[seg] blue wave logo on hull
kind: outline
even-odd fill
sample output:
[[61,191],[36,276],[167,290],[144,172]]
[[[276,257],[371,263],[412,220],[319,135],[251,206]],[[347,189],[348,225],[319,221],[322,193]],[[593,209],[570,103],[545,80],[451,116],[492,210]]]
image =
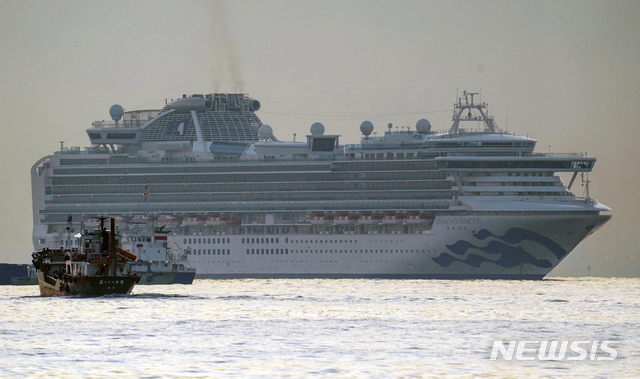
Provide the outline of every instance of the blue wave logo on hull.
[[493,263],[505,268],[511,268],[516,267],[524,263],[528,263],[540,268],[552,268],[552,263],[546,259],[538,259],[528,252],[519,246],[509,246],[519,244],[524,241],[533,241],[543,246],[552,252],[559,260],[567,254],[567,251],[555,242],[550,239],[539,234],[525,229],[515,227],[510,229],[502,236],[495,235],[485,229],[481,230],[473,236],[479,240],[484,240],[490,237],[498,239],[500,241],[491,241],[485,246],[478,246],[466,241],[460,240],[451,245],[445,245],[451,252],[461,257],[465,255],[469,249],[477,249],[487,254],[497,256],[497,259],[490,259],[477,254],[471,253],[463,259],[447,253],[443,253],[437,257],[431,257],[434,262],[443,267],[448,267],[454,262],[461,262],[477,268],[484,262],[488,262]]

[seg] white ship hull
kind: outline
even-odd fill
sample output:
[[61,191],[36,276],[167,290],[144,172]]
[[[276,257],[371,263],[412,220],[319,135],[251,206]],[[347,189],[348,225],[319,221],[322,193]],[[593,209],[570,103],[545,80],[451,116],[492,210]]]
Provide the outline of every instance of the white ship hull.
[[[190,247],[196,252],[189,257],[190,264],[196,268],[199,277],[223,278],[234,277],[370,277],[405,278],[478,278],[501,279],[541,279],[553,269],[578,243],[605,223],[611,216],[524,216],[440,217],[435,220],[434,226],[427,234],[329,235],[226,235],[230,243],[220,244],[197,243],[217,236],[202,235],[191,239]],[[179,245],[184,245],[185,236],[171,236],[168,240]],[[277,243],[259,243],[266,238],[277,238]],[[207,254],[210,249],[214,251],[213,255]],[[224,250],[222,255],[215,252]]]

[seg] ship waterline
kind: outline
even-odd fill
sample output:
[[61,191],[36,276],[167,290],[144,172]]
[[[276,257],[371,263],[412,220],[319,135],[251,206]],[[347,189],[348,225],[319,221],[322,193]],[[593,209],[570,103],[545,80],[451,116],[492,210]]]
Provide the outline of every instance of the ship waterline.
[[[374,126],[366,120],[360,127],[363,137],[359,144],[342,145],[337,135],[325,135],[323,124],[313,123],[306,142],[280,142],[256,115],[260,103],[242,94],[219,94],[186,96],[159,110],[116,112],[113,124],[99,122],[87,131],[94,146],[85,150],[66,149],[38,160],[32,169],[34,213],[34,244],[37,248],[62,246],[66,243],[68,215],[78,222],[103,214],[118,218],[118,228],[123,235],[132,234],[142,226],[166,227],[168,246],[187,253],[188,264],[196,268],[198,277],[337,277],[482,278],[540,279],[552,270],[574,247],[611,218],[610,209],[590,197],[576,197],[570,188],[585,176],[593,167],[596,159],[582,154],[543,154],[534,152],[535,140],[501,132],[487,112],[485,103],[475,104],[472,93],[465,92],[455,105],[452,129],[441,133],[432,132],[428,120],[419,120],[414,130],[386,131],[383,137],[371,136]],[[463,121],[482,126],[480,130],[462,129]],[[570,179],[566,185],[557,174],[566,172]]]

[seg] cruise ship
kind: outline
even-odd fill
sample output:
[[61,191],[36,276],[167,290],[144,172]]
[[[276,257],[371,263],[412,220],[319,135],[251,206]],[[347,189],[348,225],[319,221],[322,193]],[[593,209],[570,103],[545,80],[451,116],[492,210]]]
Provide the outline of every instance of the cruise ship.
[[582,153],[536,153],[534,139],[503,132],[489,114],[486,102],[478,101],[478,93],[465,92],[453,103],[451,128],[433,131],[429,121],[421,118],[414,127],[383,126],[379,136],[370,121],[360,123],[361,141],[351,144],[342,142],[339,135],[326,134],[322,123],[314,123],[304,141],[279,141],[270,125],[263,124],[257,114],[261,102],[240,93],[195,94],[168,101],[162,109],[126,110],[117,104],[110,108],[111,121],[96,121],[86,132],[93,146],[86,148],[65,147],[38,160],[31,169],[35,250],[65,245],[69,215],[74,221],[73,229],[85,229],[100,215],[115,217],[120,234],[126,235],[143,226],[165,227],[169,247],[190,252],[188,262],[201,278],[437,278],[542,279],[580,243],[611,218],[611,210],[586,194],[571,192],[585,184],[596,160]]

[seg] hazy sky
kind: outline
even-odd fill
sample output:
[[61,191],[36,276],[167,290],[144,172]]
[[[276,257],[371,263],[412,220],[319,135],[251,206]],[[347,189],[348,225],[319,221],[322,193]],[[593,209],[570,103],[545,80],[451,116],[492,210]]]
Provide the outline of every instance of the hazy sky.
[[[429,118],[435,130],[449,129],[450,111],[458,90],[480,91],[499,125],[517,133],[537,138],[539,151],[587,152],[598,160],[591,178],[593,196],[613,209],[614,219],[578,247],[553,273],[583,275],[590,264],[594,275],[640,275],[640,254],[640,131],[640,1],[309,1],[235,0],[224,3],[209,1],[0,1],[0,123],[4,141],[1,153],[0,262],[29,262],[32,249],[30,167],[37,159],[58,149],[62,139],[66,146],[88,146],[85,130],[96,120],[109,119],[108,108],[116,102],[129,109],[161,107],[166,99],[193,93],[242,90],[262,102],[261,121],[270,124],[279,140],[291,140],[294,132],[303,137],[313,121],[322,121],[328,133],[342,134],[341,142],[357,142],[360,122],[368,118],[381,133],[388,123],[414,126],[419,117]],[[573,191],[582,196],[579,184]]]

